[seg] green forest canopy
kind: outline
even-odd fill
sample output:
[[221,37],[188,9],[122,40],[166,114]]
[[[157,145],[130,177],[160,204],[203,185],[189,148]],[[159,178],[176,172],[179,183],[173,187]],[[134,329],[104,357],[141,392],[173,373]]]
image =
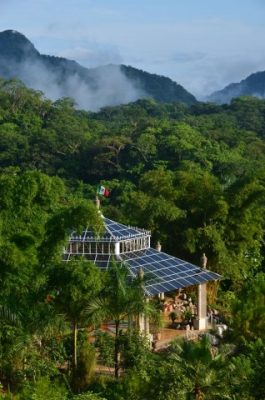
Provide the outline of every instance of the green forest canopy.
[[152,230],[154,241],[159,239],[167,251],[197,263],[202,252],[206,252],[209,259],[209,267],[238,282],[242,281],[261,268],[263,254],[265,151],[265,101],[247,97],[234,100],[231,105],[219,106],[213,104],[201,103],[188,107],[180,103],[168,104],[158,104],[151,100],[142,100],[120,107],[108,107],[97,113],[77,111],[71,99],[62,99],[53,103],[38,92],[30,90],[17,81],[1,81],[0,92],[0,164],[2,172],[11,167],[21,171],[33,170],[61,178],[69,189],[78,196],[94,200],[96,184],[102,183],[111,189],[111,198],[103,201],[103,210],[110,217]]
[[[245,344],[245,352],[232,361],[248,365],[250,386],[251,394],[243,399],[263,398],[253,373],[254,364],[260,377],[264,358],[264,346],[258,341],[264,338],[264,231],[265,191],[265,101],[249,97],[236,98],[230,105],[219,106],[208,103],[199,103],[189,107],[179,103],[169,104],[158,104],[150,100],[142,100],[123,106],[106,108],[97,113],[76,110],[71,99],[63,99],[53,102],[44,98],[42,93],[30,90],[19,82],[1,80],[0,85],[0,252],[0,317],[2,324],[0,339],[1,362],[0,375],[3,384],[14,388],[26,378],[33,382],[40,377],[54,377],[59,375],[55,365],[66,360],[67,345],[53,341],[60,331],[60,325],[71,319],[70,309],[65,311],[66,321],[57,318],[63,304],[47,304],[46,296],[57,288],[52,281],[55,267],[61,268],[61,250],[72,227],[80,230],[90,223],[101,230],[101,224],[93,203],[97,185],[101,183],[111,189],[111,198],[101,200],[103,212],[108,217],[152,230],[154,243],[159,239],[167,252],[197,263],[203,251],[207,254],[209,268],[222,274],[224,278],[220,306],[227,315],[237,315],[231,322],[236,336],[231,340]],[[157,400],[161,389],[165,400],[165,387],[168,368],[178,368],[179,351],[185,350],[176,350],[175,359],[162,361],[159,367],[161,387],[157,381]],[[75,279],[80,280],[87,268],[94,268],[82,264],[70,280],[71,270],[65,270],[66,287],[74,300],[76,295]],[[127,398],[138,399],[132,387],[139,381],[142,371],[128,378],[128,387],[119,389],[133,391]],[[41,390],[50,385],[48,378],[30,391]],[[157,371],[145,370],[147,393],[149,389],[147,382]],[[233,387],[235,394],[245,378],[239,376]],[[94,289],[101,286],[100,278],[94,275],[98,281]],[[216,361],[208,358],[209,364]],[[247,294],[249,301],[243,301]],[[106,397],[113,398],[113,392]]]

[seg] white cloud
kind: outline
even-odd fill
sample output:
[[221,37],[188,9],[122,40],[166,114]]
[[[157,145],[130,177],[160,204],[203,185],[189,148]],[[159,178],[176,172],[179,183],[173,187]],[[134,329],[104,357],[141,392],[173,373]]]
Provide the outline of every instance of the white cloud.
[[115,49],[107,48],[101,48],[97,46],[89,47],[78,47],[66,49],[58,53],[58,56],[63,57],[74,60],[85,66],[90,67],[94,67],[102,65],[113,64],[120,64],[124,61],[121,56]]
[[14,63],[11,66],[9,62],[7,67],[14,75],[20,79],[28,86],[34,89],[42,91],[46,97],[55,100],[64,97],[70,97],[74,99],[78,108],[96,111],[105,106],[117,105],[135,101],[144,96],[144,92],[128,79],[121,71],[119,66],[114,66],[106,68],[98,68],[89,79],[82,78],[76,73],[65,77],[64,81],[60,83],[60,78],[55,71],[53,72],[44,64],[40,60],[31,59],[26,62],[20,63]]
[[[157,0],[131,3],[116,1],[68,0],[55,2],[50,0],[11,0],[9,7],[7,0],[0,0],[0,7],[6,5],[0,25],[0,29],[14,28],[27,35],[41,53],[58,55],[76,60],[81,64],[92,67],[100,64],[117,63],[129,64],[148,71],[169,76],[197,95],[202,96],[222,87],[231,82],[240,80],[252,72],[265,69],[265,40],[265,29],[262,11],[265,0],[244,0],[236,2],[223,1],[217,5],[211,0],[199,2],[192,1],[184,2],[169,1],[161,2]],[[149,14],[141,13],[142,8],[146,10],[147,2]],[[188,13],[188,6],[195,5]],[[183,14],[176,12],[182,10]],[[251,9],[253,13],[247,13]]]

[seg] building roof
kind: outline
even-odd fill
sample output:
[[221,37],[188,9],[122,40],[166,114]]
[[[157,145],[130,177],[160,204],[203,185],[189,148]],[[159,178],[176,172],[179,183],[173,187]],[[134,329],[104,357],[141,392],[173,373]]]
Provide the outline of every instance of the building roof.
[[163,292],[167,292],[181,288],[221,279],[221,276],[218,274],[194,265],[188,262],[151,248],[145,250],[122,254],[120,256],[120,261],[124,262],[128,267],[132,275],[135,276],[139,273],[140,269],[144,271],[146,279],[145,289],[148,295],[152,295]]
[[141,237],[145,235],[150,235],[150,232],[146,230],[125,225],[114,221],[103,216],[102,215],[105,230],[100,237],[97,237],[95,233],[92,229],[87,229],[82,232],[81,235],[76,235],[75,232],[72,233],[70,239],[72,241],[113,241],[128,240],[126,239]]
[[[132,277],[136,276],[143,270],[145,277],[145,291],[147,295],[154,295],[163,292],[168,292],[177,289],[221,279],[220,275],[200,267],[178,258],[152,248],[147,245],[145,249],[115,253],[103,253],[97,250],[97,245],[94,245],[94,250],[90,252],[79,250],[79,246],[84,249],[85,245],[81,246],[77,245],[74,250],[65,250],[64,259],[67,260],[82,256],[96,264],[100,269],[104,270],[108,268],[112,260],[126,264]],[[111,220],[102,216],[105,227],[105,232],[98,238],[92,230],[88,229],[84,230],[81,235],[76,235],[74,231],[69,239],[69,243],[95,243],[109,242],[116,243],[131,239],[146,237],[150,236],[150,232],[137,228],[124,225]]]

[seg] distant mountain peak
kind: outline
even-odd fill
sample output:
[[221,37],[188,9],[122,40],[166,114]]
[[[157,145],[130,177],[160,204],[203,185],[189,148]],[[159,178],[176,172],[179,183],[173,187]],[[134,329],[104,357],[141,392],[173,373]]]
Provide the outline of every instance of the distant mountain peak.
[[39,56],[39,53],[34,46],[26,36],[19,32],[15,30],[6,30],[0,33],[0,57],[10,57],[13,59],[21,60],[24,56],[25,57]]
[[233,98],[241,96],[254,96],[260,98],[265,98],[265,71],[260,71],[252,74],[238,83],[232,83],[227,86],[223,89],[215,92],[211,94],[208,98],[209,101],[214,102],[220,104],[229,103]]
[[18,31],[11,29],[7,30],[4,30],[6,31],[0,32],[1,37],[2,36],[4,36],[12,38],[13,37],[23,37],[24,39],[24,40],[28,41],[28,40],[25,35],[24,35]]

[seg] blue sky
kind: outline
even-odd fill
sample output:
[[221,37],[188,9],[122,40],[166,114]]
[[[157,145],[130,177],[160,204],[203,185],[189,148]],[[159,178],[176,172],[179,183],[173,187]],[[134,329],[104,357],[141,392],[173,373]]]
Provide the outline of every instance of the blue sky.
[[170,77],[201,98],[231,82],[240,80],[256,70],[265,70],[265,0],[144,0],[140,1],[110,0],[0,0],[0,30],[14,29],[24,33],[41,53],[62,56],[73,59],[86,66],[90,67],[110,63],[122,63]]

